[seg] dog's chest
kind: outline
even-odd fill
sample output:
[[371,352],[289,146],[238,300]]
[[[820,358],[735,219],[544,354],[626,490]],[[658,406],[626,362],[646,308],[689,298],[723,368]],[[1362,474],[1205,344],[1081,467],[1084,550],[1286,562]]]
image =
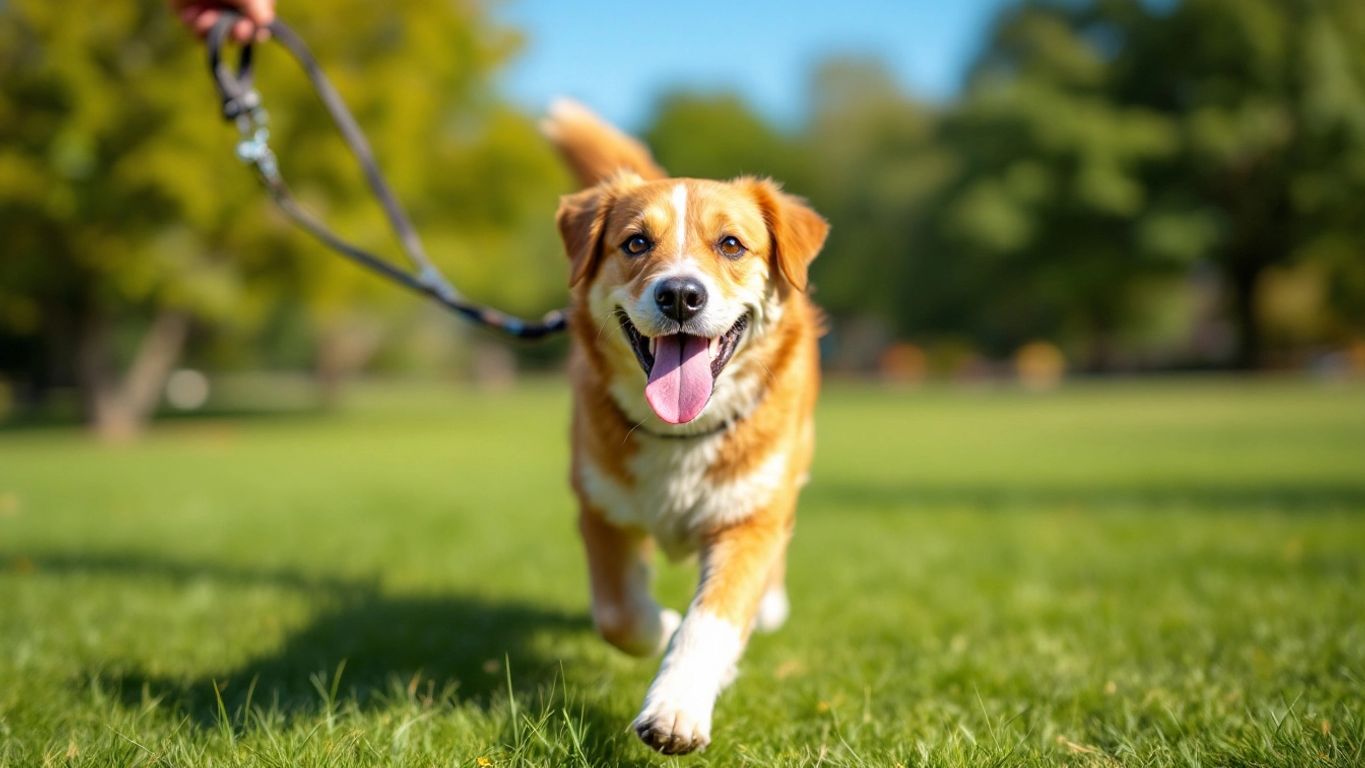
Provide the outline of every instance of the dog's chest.
[[701,535],[706,530],[740,521],[769,500],[785,479],[786,451],[775,450],[748,473],[722,481],[712,479],[728,473],[712,471],[722,459],[723,435],[680,440],[644,436],[628,464],[634,482],[626,482],[607,476],[589,462],[583,467],[583,486],[611,523],[639,528],[651,533],[669,558],[679,558],[696,551]]

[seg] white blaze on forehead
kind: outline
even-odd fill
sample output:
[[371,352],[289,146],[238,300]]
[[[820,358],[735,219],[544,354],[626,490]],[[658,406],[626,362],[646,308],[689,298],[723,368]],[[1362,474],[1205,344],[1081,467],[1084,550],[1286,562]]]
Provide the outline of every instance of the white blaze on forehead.
[[674,187],[672,195],[675,217],[675,228],[678,256],[684,255],[686,232],[686,212],[687,192],[685,184],[680,183]]

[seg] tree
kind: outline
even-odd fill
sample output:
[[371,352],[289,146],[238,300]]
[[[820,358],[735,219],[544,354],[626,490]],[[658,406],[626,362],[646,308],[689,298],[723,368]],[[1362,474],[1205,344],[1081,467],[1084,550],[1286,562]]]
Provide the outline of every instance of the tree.
[[746,174],[768,176],[788,181],[794,172],[799,175],[802,155],[793,138],[785,135],[736,94],[723,92],[710,94],[679,91],[667,94],[660,100],[652,120],[642,137],[664,168],[676,176],[724,179]]
[[[1170,120],[1158,111],[1114,101],[1108,91],[1112,40],[1086,32],[1083,12],[1070,5],[1028,4],[1006,11],[996,22],[991,41],[973,68],[965,94],[944,118],[939,138],[957,160],[957,170],[934,201],[926,249],[953,263],[952,289],[940,296],[940,307],[967,306],[967,330],[996,352],[1006,352],[1033,338],[1048,338],[1070,347],[1088,369],[1105,369],[1115,364],[1116,337],[1143,318],[1142,288],[1151,281],[1178,272],[1187,262],[1143,247],[1150,202],[1144,171],[1176,151],[1176,135]],[[942,315],[938,324],[953,323],[952,315]]]
[[1168,293],[1196,265],[1212,265],[1220,275],[1237,344],[1228,362],[1245,369],[1266,363],[1264,276],[1272,269],[1310,261],[1332,284],[1328,294],[1340,336],[1360,329],[1365,209],[1365,6],[1348,0],[1188,0],[1168,6],[1136,0],[1093,0],[1089,2],[1030,2],[1003,12],[974,68],[966,93],[944,118],[941,140],[958,160],[960,170],[935,201],[928,247],[960,261],[955,301],[986,297],[973,334],[1005,347],[1033,334],[1071,340],[1094,368],[1110,365],[1115,338],[1152,317],[1153,285]]
[[927,202],[944,181],[954,161],[937,141],[938,112],[905,93],[882,63],[873,59],[833,58],[817,66],[809,86],[811,109],[801,148],[811,163],[809,197],[832,224],[824,255],[812,267],[812,282],[818,287],[820,303],[842,324],[869,320],[885,333],[911,335],[924,330],[926,311],[932,300],[921,290],[935,288],[920,278],[933,270],[937,256],[918,247]]
[[1149,180],[1156,207],[1185,209],[1201,223],[1200,256],[1216,264],[1223,275],[1238,336],[1234,363],[1245,368],[1266,363],[1262,287],[1268,269],[1309,260],[1318,262],[1339,289],[1330,293],[1340,324],[1362,328],[1361,254],[1365,252],[1365,23],[1365,6],[1354,0],[1186,0],[1165,13],[1133,0],[1113,0],[1100,4],[1085,25],[1121,40],[1114,60],[1111,92],[1115,100],[1162,112],[1177,124],[1180,150]]
[[[0,304],[10,333],[42,338],[38,378],[77,380],[87,414],[108,435],[127,435],[159,396],[161,380],[179,354],[191,317],[227,313],[242,291],[241,276],[209,248],[188,247],[194,230],[211,232],[219,243],[231,242],[232,206],[214,201],[220,173],[231,170],[211,147],[212,123],[201,110],[176,109],[200,92],[190,88],[188,49],[177,52],[166,8],[154,3],[130,4],[15,2],[0,19],[0,228],[6,235],[6,256],[0,263]],[[144,331],[129,339],[129,320]]]
[[[111,4],[90,0],[57,3],[14,0],[0,17],[0,229],[7,239],[0,265],[0,325],[8,338],[29,340],[8,360],[36,389],[72,380],[79,386],[87,418],[104,435],[134,434],[159,399],[162,380],[194,327],[250,329],[303,299],[315,326],[324,329],[360,301],[391,313],[401,295],[327,253],[268,211],[250,176],[231,156],[233,132],[220,121],[200,48],[176,25],[161,0]],[[548,214],[562,176],[549,151],[535,141],[530,121],[501,107],[488,89],[489,74],[515,50],[515,37],[491,27],[477,5],[339,0],[322,5],[291,5],[289,19],[311,43],[369,134],[384,168],[443,263],[459,262],[457,273],[474,293],[494,292],[493,279],[512,261],[524,274],[511,305],[528,306],[561,294],[562,274]],[[384,222],[306,82],[279,50],[261,51],[257,73],[274,119],[272,143],[300,197],[356,240],[393,252]]]

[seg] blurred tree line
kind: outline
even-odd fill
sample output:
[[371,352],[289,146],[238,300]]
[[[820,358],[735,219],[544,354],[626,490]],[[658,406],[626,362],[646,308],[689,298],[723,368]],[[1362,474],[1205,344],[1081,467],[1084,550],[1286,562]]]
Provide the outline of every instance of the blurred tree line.
[[[1365,322],[1365,5],[1357,0],[1073,0],[1012,4],[994,22],[958,99],[930,105],[905,92],[876,60],[827,60],[811,77],[809,113],[796,125],[774,125],[733,94],[674,93],[663,98],[644,134],[664,165],[677,175],[770,174],[812,201],[835,225],[815,269],[818,300],[831,314],[830,364],[868,369],[891,342],[912,342],[936,354],[1000,359],[1032,341],[1049,341],[1084,370],[1302,365],[1313,355],[1360,341]],[[34,408],[73,388],[85,417],[109,434],[130,433],[156,408],[167,372],[181,363],[217,370],[311,369],[325,394],[358,368],[458,368],[506,349],[330,255],[275,214],[232,154],[234,132],[220,121],[202,55],[158,0],[131,2],[4,0],[0,16],[0,396]],[[478,4],[333,0],[291,5],[285,15],[311,44],[370,136],[383,166],[437,259],[467,293],[513,311],[535,314],[564,300],[565,271],[550,215],[568,179],[527,116],[500,102],[491,77],[519,48],[515,31],[499,28]],[[302,200],[355,240],[395,255],[384,220],[303,78],[279,49],[266,45],[257,70],[284,169]],[[517,350],[552,360],[559,346]]]
[[[104,433],[132,433],[158,403],[166,374],[188,353],[191,364],[218,369],[311,366],[327,393],[348,370],[376,363],[401,366],[405,356],[422,363],[479,347],[451,338],[465,329],[431,321],[434,311],[340,260],[294,229],[272,209],[233,153],[236,132],[221,120],[201,47],[175,21],[162,0],[131,2],[11,0],[0,5],[0,368],[19,404],[40,405],[51,392],[75,386],[83,414]],[[498,101],[490,77],[519,47],[515,31],[496,28],[477,4],[331,0],[290,5],[286,15],[312,46],[370,138],[388,177],[440,263],[466,291],[513,310],[542,311],[562,300],[562,265],[550,215],[567,178],[535,130],[534,120]],[[257,80],[272,113],[272,143],[298,196],[342,233],[401,260],[380,211],[304,77],[280,48],[258,48]]]
[[675,94],[664,101],[647,135],[666,167],[680,174],[725,175],[740,171],[772,174],[812,200],[834,225],[826,251],[813,268],[820,301],[834,316],[834,360],[866,358],[858,338],[872,333],[875,347],[892,339],[970,348],[998,358],[1038,338],[1058,345],[1084,370],[1302,365],[1312,353],[1358,342],[1365,333],[1365,4],[1355,0],[1078,0],[1013,4],[998,16],[957,100],[947,105],[928,105],[903,92],[876,60],[827,61],[812,79],[810,116],[794,131],[780,132],[732,96]]

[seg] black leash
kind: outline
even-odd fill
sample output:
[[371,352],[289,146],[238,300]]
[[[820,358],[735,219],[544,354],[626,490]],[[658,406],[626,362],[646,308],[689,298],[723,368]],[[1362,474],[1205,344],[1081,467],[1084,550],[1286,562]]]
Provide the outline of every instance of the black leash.
[[380,173],[367,140],[334,87],[330,84],[302,39],[278,19],[267,25],[272,37],[290,52],[312,83],[317,94],[362,169],[374,195],[379,199],[405,253],[417,270],[415,275],[340,238],[298,204],[279,172],[276,156],[269,146],[268,116],[253,85],[252,44],[243,45],[235,73],[222,59],[221,52],[232,26],[244,17],[225,10],[207,36],[209,68],[222,101],[224,119],[235,123],[242,137],[236,148],[239,159],[251,166],[279,209],[300,227],[343,256],[381,276],[428,297],[449,310],[479,324],[525,339],[536,339],[565,330],[567,321],[564,310],[553,310],[537,321],[526,321],[464,299],[429,260],[413,226]]

